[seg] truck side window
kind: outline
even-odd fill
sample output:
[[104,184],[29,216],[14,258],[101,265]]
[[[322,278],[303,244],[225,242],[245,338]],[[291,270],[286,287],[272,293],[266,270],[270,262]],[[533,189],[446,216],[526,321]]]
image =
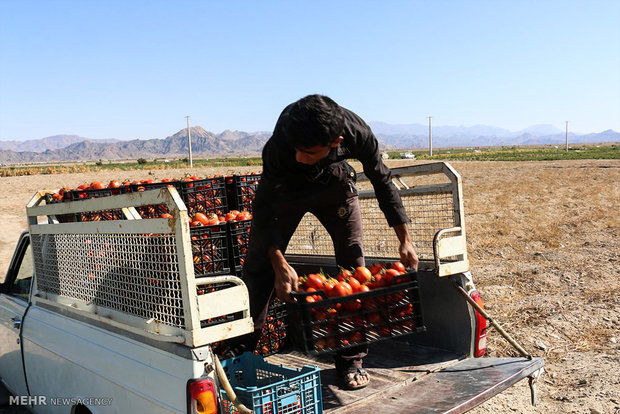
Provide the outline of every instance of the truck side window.
[[28,299],[33,276],[33,262],[30,243],[24,252],[16,277],[9,293],[16,296]]

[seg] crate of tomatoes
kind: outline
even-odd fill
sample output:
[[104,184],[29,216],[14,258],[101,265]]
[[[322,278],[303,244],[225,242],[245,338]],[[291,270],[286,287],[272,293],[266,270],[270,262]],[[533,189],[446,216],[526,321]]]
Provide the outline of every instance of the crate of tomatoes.
[[255,195],[257,189],[261,179],[261,173],[257,172],[251,172],[253,173],[242,175],[234,175],[226,177],[226,190],[230,209],[245,210],[252,212],[252,205]]
[[[175,179],[169,179],[167,178],[160,181],[156,181],[152,179],[138,180],[129,183],[129,188],[131,192],[139,192],[159,189],[168,187],[175,188],[180,192],[180,181]],[[164,204],[160,204],[156,205],[140,206],[135,208],[143,219],[152,218],[157,218],[169,213],[168,207]]]
[[252,214],[247,211],[242,211],[233,210],[224,216],[228,226],[229,246],[230,247],[231,269],[236,276],[241,276],[242,271],[248,247],[252,220]]
[[202,213],[197,213],[190,219],[190,234],[194,268],[194,272],[197,277],[204,276],[212,276],[226,274],[230,274],[230,260],[228,244],[227,226],[225,221],[220,221],[216,214],[206,215]]
[[320,272],[300,277],[300,290],[292,294],[296,303],[288,305],[289,325],[292,341],[307,354],[320,354],[406,335],[425,330],[421,310],[416,272],[408,272],[400,262],[375,264],[369,267],[360,267],[350,270],[341,268],[337,276],[333,278]]
[[[246,211],[232,211],[220,216],[213,212],[206,214],[199,212],[190,217],[190,231],[195,272],[196,276],[230,274],[240,274],[246,250],[252,215]],[[161,218],[168,217],[165,213]]]
[[261,336],[256,347],[255,353],[264,356],[268,356],[276,353],[282,349],[286,344],[286,339],[287,329],[286,324],[287,312],[285,303],[275,299],[269,305],[265,323],[261,332]]
[[[63,187],[55,193],[46,196],[46,203],[51,203],[77,201],[110,196],[112,195],[123,194],[129,191],[128,187],[113,179],[107,186],[99,181],[94,181],[89,184],[82,184],[75,189],[68,187]],[[110,209],[98,211],[64,215],[56,218],[61,222],[69,222],[115,220],[122,219],[124,216],[120,209]]]
[[201,179],[195,176],[187,177],[180,181],[180,194],[185,204],[190,215],[198,213],[209,214],[214,213],[222,217],[228,209],[224,177],[217,176]]

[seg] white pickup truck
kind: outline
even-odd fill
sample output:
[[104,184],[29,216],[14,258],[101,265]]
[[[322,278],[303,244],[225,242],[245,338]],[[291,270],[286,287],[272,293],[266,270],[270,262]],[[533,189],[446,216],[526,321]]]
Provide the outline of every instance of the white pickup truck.
[[[44,191],[35,195],[27,207],[29,227],[20,238],[0,294],[0,378],[12,395],[8,403],[41,413],[236,413],[238,409],[224,402],[220,388],[224,382],[212,352],[212,344],[252,331],[247,289],[241,279],[233,275],[195,277],[187,208],[175,189],[154,190],[69,203],[45,204]],[[394,180],[411,220],[410,229],[422,263],[417,275],[424,328],[410,335],[372,343],[365,364],[373,380],[367,388],[353,392],[339,389],[330,355],[309,356],[290,347],[265,359],[272,364],[291,367],[314,366],[321,368],[321,390],[312,404],[298,403],[282,407],[276,403],[254,407],[255,412],[270,413],[370,412],[380,404],[390,412],[417,413],[463,413],[527,376],[532,384],[544,365],[543,359],[530,357],[521,349],[523,357],[484,358],[487,323],[471,302],[481,303],[470,274],[467,256],[461,178],[447,163],[435,163],[393,169]],[[287,256],[300,273],[314,269],[336,269],[329,237],[314,217],[307,216],[291,241]],[[365,248],[368,263],[397,260],[397,241],[382,217],[371,189],[364,189],[365,177],[359,173],[360,197],[364,216]],[[59,216],[102,211],[120,212],[113,220],[82,222],[59,222]],[[173,218],[141,219],[136,207],[165,204]],[[305,392],[290,386],[290,392]]]

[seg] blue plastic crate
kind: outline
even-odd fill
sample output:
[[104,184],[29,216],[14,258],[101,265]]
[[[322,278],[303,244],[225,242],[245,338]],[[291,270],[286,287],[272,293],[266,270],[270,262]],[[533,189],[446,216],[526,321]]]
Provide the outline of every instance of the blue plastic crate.
[[[294,369],[267,363],[261,356],[248,352],[234,358],[222,361],[222,365],[232,386],[240,401],[256,414],[319,414],[323,413],[320,377],[320,368],[311,366],[305,366],[300,369]],[[223,402],[224,414],[234,414],[239,413],[227,397],[225,392],[222,388],[221,393]]]

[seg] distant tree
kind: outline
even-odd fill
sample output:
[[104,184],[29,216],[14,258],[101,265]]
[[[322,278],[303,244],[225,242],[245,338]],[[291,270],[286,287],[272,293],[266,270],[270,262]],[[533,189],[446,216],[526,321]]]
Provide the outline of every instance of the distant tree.
[[137,161],[138,164],[141,165],[147,164],[148,161],[146,159],[142,158],[138,158]]
[[95,164],[98,166],[102,166],[103,163],[101,159],[99,159]]

